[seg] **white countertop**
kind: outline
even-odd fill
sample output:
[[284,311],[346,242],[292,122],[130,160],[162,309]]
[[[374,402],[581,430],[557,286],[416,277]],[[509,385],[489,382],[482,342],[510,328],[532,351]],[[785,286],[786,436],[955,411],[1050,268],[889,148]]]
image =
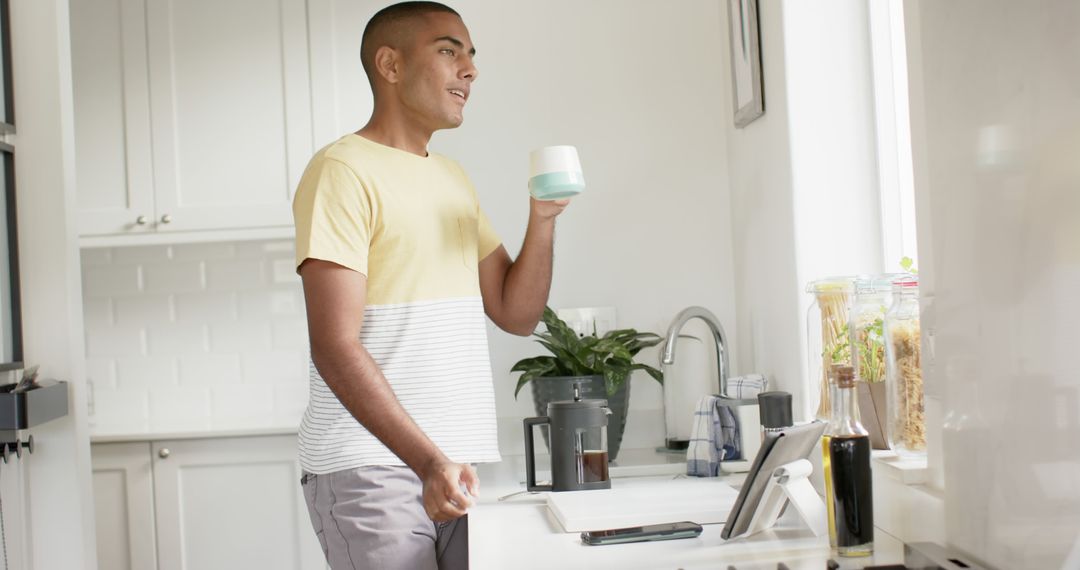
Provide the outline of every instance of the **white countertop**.
[[[775,529],[741,540],[726,542],[720,538],[723,524],[704,525],[703,535],[694,539],[599,546],[583,546],[577,533],[565,533],[546,506],[545,495],[524,493],[525,468],[523,455],[506,455],[500,463],[478,465],[477,469],[481,482],[480,497],[470,512],[470,553],[472,570],[614,568],[618,570],[676,568],[687,570],[775,570],[779,561],[792,570],[821,570],[830,558],[827,538],[815,536],[787,513]],[[227,422],[196,421],[134,425],[91,423],[91,442],[98,443],[296,434],[300,418],[271,417]],[[663,485],[665,481],[685,476],[685,455],[659,452],[654,449],[624,449],[609,470],[615,485],[623,483]],[[844,569],[861,568],[866,565],[900,563],[903,556],[902,542],[878,528],[875,535],[876,554],[870,559],[836,559]],[[902,480],[921,476],[919,465],[876,457],[875,468],[880,468],[883,459],[890,463],[891,477]],[[547,454],[537,455],[538,481],[549,479]],[[742,483],[742,474],[727,475],[724,481],[736,486]]]
[[[723,524],[704,525],[704,533],[698,538],[667,541],[598,546],[583,546],[578,533],[565,533],[546,505],[544,493],[523,493],[524,465],[520,458],[508,457],[500,464],[482,465],[478,469],[481,480],[480,498],[470,512],[470,566],[473,570],[534,569],[663,569],[776,570],[779,561],[792,570],[822,570],[831,557],[845,569],[861,568],[867,565],[901,563],[903,558],[903,545],[898,539],[877,528],[875,536],[875,554],[872,558],[844,559],[831,556],[827,537],[816,537],[793,516],[794,509],[789,509],[776,528],[742,540],[724,541],[720,536]],[[662,485],[685,472],[685,463],[674,456],[653,453],[649,450],[629,450],[619,457],[626,465],[611,468],[613,484]],[[741,483],[742,475],[731,475],[724,479],[733,486]],[[636,461],[650,461],[650,454],[654,463],[633,465]],[[639,473],[667,472],[646,477]],[[665,462],[655,464],[657,455]]]
[[91,443],[103,443],[227,437],[236,437],[297,434],[300,417],[268,416],[245,419],[233,419],[226,421],[212,421],[208,419],[166,422],[151,422],[135,424],[130,422],[120,423],[93,421],[89,425]]
[[[792,570],[822,570],[831,557],[827,537],[815,537],[806,529],[789,519],[781,522],[781,526],[741,540],[725,541],[720,537],[723,524],[704,525],[704,533],[699,538],[600,546],[587,546],[582,544],[578,533],[565,533],[550,513],[542,496],[524,496],[502,503],[477,505],[470,512],[470,566],[473,570],[534,569],[578,569],[617,568],[621,570],[675,568],[690,570],[718,569],[723,570],[775,570],[781,561]],[[903,547],[899,541],[879,529],[875,535],[875,554],[872,558],[850,559],[833,558],[844,568],[861,568],[866,565],[902,563]]]

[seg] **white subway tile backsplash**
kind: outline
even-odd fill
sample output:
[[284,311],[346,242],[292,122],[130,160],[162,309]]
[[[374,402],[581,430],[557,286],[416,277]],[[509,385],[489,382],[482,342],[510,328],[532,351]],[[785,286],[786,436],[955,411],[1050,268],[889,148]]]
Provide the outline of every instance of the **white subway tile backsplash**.
[[248,418],[260,416],[266,416],[274,413],[274,395],[272,391],[255,388],[249,385],[222,385],[211,387],[211,411],[214,418]]
[[308,389],[308,382],[305,380],[300,382],[296,382],[275,385],[273,390],[274,400],[274,408],[277,413],[282,415],[300,417],[307,405],[309,396]]
[[235,321],[238,313],[237,293],[230,291],[217,292],[178,293],[175,297],[175,313],[177,322],[198,322],[215,323],[225,321]]
[[144,289],[148,292],[177,293],[197,291],[205,289],[204,264],[200,261],[179,261],[174,260],[163,263],[142,265]]
[[177,382],[177,366],[176,359],[172,357],[126,357],[116,359],[116,371],[117,385],[121,388],[126,389],[141,388],[145,389],[160,386],[175,386]]
[[263,353],[246,353],[242,355],[243,373],[244,381],[248,383],[278,384],[283,383],[301,383],[306,385],[309,376],[308,371],[308,354],[301,352],[291,352],[275,351]]
[[196,244],[182,244],[172,246],[173,259],[182,260],[200,260],[204,261],[226,259],[230,259],[236,256],[236,248],[234,244],[230,243],[198,243]]
[[109,298],[89,298],[83,300],[84,320],[85,327],[89,330],[110,326],[115,324],[113,309],[113,300]]
[[93,391],[93,413],[90,420],[98,424],[112,423],[117,424],[144,423],[150,418],[150,396],[147,390],[130,390],[122,389],[112,390],[95,385]]
[[114,300],[116,322],[120,325],[161,324],[173,321],[173,302],[171,296],[167,294],[147,294],[137,296],[119,297]]
[[116,360],[109,358],[102,358],[87,358],[86,363],[86,369],[87,381],[96,389],[106,389],[111,390],[117,388]]
[[290,239],[258,242],[214,243],[86,249],[82,251],[88,375],[91,381],[95,423],[135,425],[204,422],[208,425],[226,425],[231,419],[259,415],[299,418],[307,402],[308,368],[308,344],[302,288],[293,266],[294,245]]
[[80,253],[81,261],[83,267],[107,265],[112,262],[112,249],[108,248],[89,248],[87,249],[82,249]]
[[118,264],[147,263],[158,263],[167,261],[170,257],[170,246],[166,245],[153,245],[149,246],[135,246],[112,249],[112,262]]
[[83,280],[83,298],[114,297],[139,293],[141,289],[140,267],[131,265],[127,266],[109,265],[84,267],[82,274]]
[[210,351],[220,353],[265,352],[271,349],[272,343],[270,321],[259,321],[250,321],[227,323],[216,323],[210,325]]
[[212,290],[239,290],[265,288],[267,284],[264,261],[256,259],[235,259],[210,261],[206,263],[207,287]]
[[309,350],[309,340],[306,320],[301,319],[283,320],[273,323],[272,327],[273,341],[273,348],[276,350],[296,350],[305,352]]
[[300,285],[301,281],[299,276],[296,271],[295,260],[291,257],[271,260],[271,268],[272,282],[276,285]]
[[271,257],[292,256],[295,252],[294,242],[291,240],[273,240],[269,241],[256,241],[240,242],[235,244],[237,257],[254,258],[263,259]]
[[208,352],[207,325],[201,324],[174,323],[154,326],[150,326],[147,332],[147,339],[148,353],[152,356],[173,356],[181,354]]
[[181,386],[194,385],[213,385],[238,383],[242,381],[240,362],[240,356],[236,354],[199,354],[179,357],[179,378]]
[[88,358],[116,357],[127,356],[137,356],[145,354],[145,331],[139,327],[105,326],[86,332],[86,353]]
[[298,283],[294,288],[288,289],[260,290],[246,291],[239,294],[239,319],[262,319],[280,317],[304,317],[305,313],[302,292]]
[[298,282],[295,287],[291,289],[281,289],[271,292],[270,299],[270,307],[272,315],[276,317],[286,317],[293,316],[305,318],[306,314],[306,308],[304,302],[303,291]]
[[149,392],[149,409],[150,421],[159,424],[166,424],[172,422],[181,422],[188,425],[194,420],[209,420],[211,416],[210,391],[209,387],[188,387],[156,387]]

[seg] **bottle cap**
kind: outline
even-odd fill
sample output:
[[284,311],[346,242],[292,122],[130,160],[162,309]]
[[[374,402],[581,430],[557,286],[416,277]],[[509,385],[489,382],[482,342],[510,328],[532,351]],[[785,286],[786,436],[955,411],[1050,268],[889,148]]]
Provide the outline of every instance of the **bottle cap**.
[[761,424],[765,429],[771,429],[789,427],[793,425],[792,408],[792,394],[781,391],[772,391],[758,394]]

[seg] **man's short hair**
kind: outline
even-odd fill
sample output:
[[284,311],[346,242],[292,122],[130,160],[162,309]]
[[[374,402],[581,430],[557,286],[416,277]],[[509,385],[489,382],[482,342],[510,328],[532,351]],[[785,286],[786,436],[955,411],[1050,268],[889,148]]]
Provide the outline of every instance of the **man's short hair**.
[[460,14],[450,7],[438,2],[428,1],[407,1],[388,6],[378,11],[367,24],[362,35],[361,50],[361,58],[363,67],[373,87],[376,72],[374,60],[375,54],[379,47],[387,44],[382,38],[388,37],[386,33],[397,35],[401,31],[393,29],[415,18],[432,13],[449,13],[460,17]]

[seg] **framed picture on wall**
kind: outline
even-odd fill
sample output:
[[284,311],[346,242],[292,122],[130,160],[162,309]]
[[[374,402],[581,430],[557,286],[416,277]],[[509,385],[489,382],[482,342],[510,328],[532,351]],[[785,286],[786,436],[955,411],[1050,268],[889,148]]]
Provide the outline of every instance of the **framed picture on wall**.
[[734,115],[735,128],[742,128],[763,114],[764,110],[758,22],[758,0],[727,0],[728,7]]

